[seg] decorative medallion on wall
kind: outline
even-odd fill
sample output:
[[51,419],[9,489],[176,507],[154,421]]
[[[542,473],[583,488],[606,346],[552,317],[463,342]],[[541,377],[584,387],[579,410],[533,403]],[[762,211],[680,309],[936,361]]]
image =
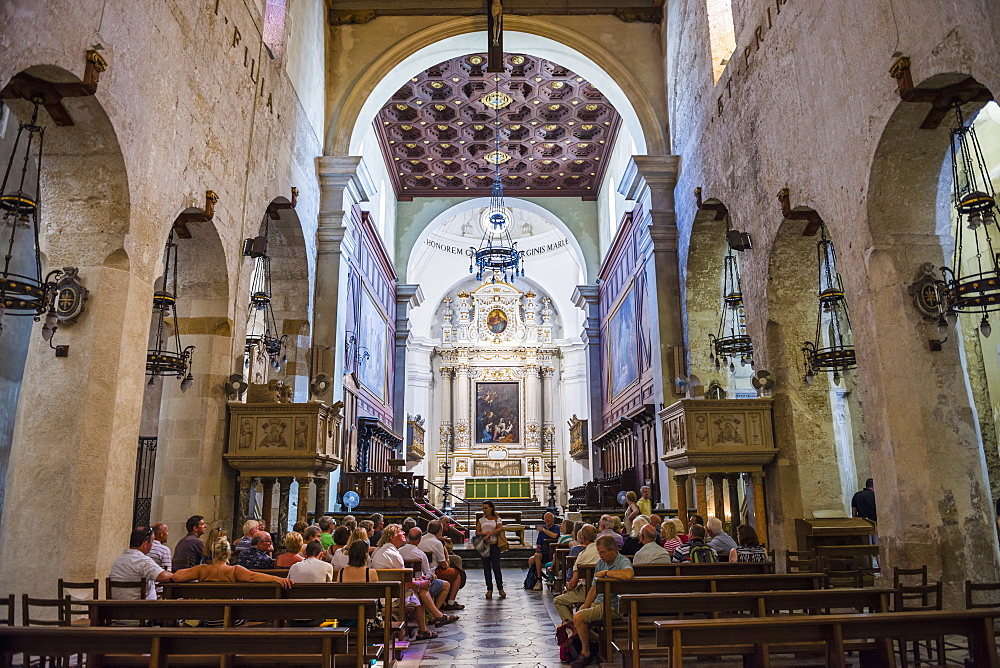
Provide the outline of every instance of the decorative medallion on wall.
[[90,292],[81,284],[77,267],[63,267],[63,274],[56,283],[53,306],[60,325],[70,325],[75,323],[85,310],[85,306]]
[[508,322],[508,318],[502,309],[496,308],[491,311],[487,317],[487,328],[494,334],[502,334],[506,329]]
[[[500,175],[506,195],[535,196],[572,196],[595,200],[620,124],[620,116],[605,96],[584,78],[556,63],[529,55],[505,55],[505,72],[500,74],[499,89],[487,69],[485,54],[472,54],[442,62],[414,76],[386,102],[373,124],[398,198],[490,195],[496,161],[504,165]],[[493,124],[497,109],[501,110],[501,143],[499,152],[495,149]]]

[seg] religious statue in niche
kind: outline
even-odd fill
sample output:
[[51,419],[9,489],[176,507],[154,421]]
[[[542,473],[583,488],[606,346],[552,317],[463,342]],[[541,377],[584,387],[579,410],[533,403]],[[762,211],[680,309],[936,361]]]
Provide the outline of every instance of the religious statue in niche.
[[511,444],[520,443],[519,432],[520,425],[519,414],[519,382],[477,382],[476,387],[476,444],[506,443]]
[[253,446],[254,432],[252,419],[243,419],[240,423],[240,432],[239,445],[240,449],[249,449]]
[[297,418],[295,426],[295,449],[304,450],[308,448],[308,421],[304,418]]
[[508,320],[503,310],[496,308],[487,315],[487,325],[491,332],[495,334],[500,334],[505,331],[508,323]]

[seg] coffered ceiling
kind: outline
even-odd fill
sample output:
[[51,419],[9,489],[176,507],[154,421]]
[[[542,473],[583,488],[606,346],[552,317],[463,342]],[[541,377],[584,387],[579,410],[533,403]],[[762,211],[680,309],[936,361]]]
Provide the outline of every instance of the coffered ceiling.
[[[417,75],[395,93],[377,115],[374,125],[398,198],[490,195],[497,160],[506,194],[525,196],[567,196],[595,199],[621,118],[603,94],[581,76],[554,62],[522,54],[505,54],[505,73],[497,75],[486,73],[487,55],[481,52],[445,61]],[[499,156],[494,146],[495,107],[499,107],[501,134]],[[499,76],[499,92],[493,76]]]

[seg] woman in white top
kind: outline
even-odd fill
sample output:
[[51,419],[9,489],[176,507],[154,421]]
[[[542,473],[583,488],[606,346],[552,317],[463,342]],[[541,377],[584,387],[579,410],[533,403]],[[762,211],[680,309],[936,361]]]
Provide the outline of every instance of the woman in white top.
[[492,599],[493,577],[495,575],[500,598],[505,598],[506,594],[504,590],[500,560],[500,553],[497,537],[504,531],[502,521],[497,514],[494,503],[488,500],[483,502],[483,510],[484,516],[477,521],[476,534],[486,541],[490,549],[489,556],[481,556],[487,586],[486,599]]

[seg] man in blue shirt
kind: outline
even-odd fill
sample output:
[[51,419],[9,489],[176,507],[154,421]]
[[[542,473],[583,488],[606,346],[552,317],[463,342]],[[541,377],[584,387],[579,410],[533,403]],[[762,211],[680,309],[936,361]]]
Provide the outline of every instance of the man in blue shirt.
[[555,523],[555,518],[552,513],[548,512],[543,516],[544,524],[537,526],[536,553],[530,557],[528,567],[535,568],[538,578],[534,590],[538,591],[542,589],[542,581],[543,565],[551,560],[549,546],[552,542],[557,542],[560,534],[559,525]]
[[[572,668],[581,668],[589,664],[594,658],[590,652],[590,624],[603,619],[605,602],[603,594],[598,594],[597,586],[599,581],[610,580],[631,580],[634,576],[631,560],[619,553],[617,545],[611,536],[602,536],[597,541],[597,549],[600,559],[596,564],[594,578],[583,604],[573,617],[574,625],[582,644],[582,653],[572,664]],[[612,620],[622,619],[618,609],[619,599],[618,595],[612,595]]]

